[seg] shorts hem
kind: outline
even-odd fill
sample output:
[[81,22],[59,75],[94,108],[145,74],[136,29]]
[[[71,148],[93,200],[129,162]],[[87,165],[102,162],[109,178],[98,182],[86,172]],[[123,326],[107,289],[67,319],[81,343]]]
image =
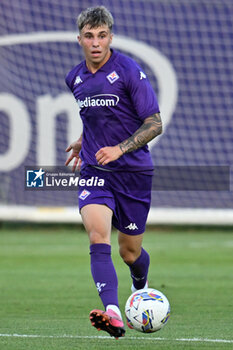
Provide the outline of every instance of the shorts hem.
[[84,204],[80,206],[79,204],[79,213],[81,213],[81,209],[86,206],[89,205],[94,204],[105,205],[110,209],[111,209],[114,214],[115,212],[113,206],[109,205],[110,204],[106,202],[101,199],[102,200],[95,199],[97,200],[94,200],[88,203],[84,203]]

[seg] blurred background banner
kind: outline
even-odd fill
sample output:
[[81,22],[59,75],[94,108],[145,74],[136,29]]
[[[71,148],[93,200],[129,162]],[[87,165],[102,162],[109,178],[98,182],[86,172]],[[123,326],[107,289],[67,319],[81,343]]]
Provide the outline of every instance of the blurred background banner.
[[[208,176],[200,177],[204,183],[200,190],[180,190],[170,184],[169,190],[158,189],[153,191],[152,200],[152,208],[149,218],[150,223],[212,223],[233,224],[233,199],[230,180],[230,167],[233,161],[233,41],[233,0],[147,0],[143,1],[137,0],[124,1],[102,0],[102,4],[109,8],[115,18],[113,47],[132,57],[140,64],[150,80],[158,96],[164,127],[164,133],[150,145],[155,166],[167,167],[168,171],[173,167],[205,167],[227,169],[228,175],[224,172],[223,182],[230,181],[219,190],[202,190],[208,187]],[[85,8],[98,5],[100,1],[23,0],[1,0],[0,5],[0,205],[0,218],[12,220],[55,221],[80,221],[77,206],[77,195],[75,191],[25,191],[26,178],[25,169],[40,173],[45,167],[63,166],[67,156],[65,149],[70,142],[78,138],[82,130],[77,104],[65,84],[65,75],[84,58],[77,42],[76,16]],[[222,179],[218,177],[218,185]]]

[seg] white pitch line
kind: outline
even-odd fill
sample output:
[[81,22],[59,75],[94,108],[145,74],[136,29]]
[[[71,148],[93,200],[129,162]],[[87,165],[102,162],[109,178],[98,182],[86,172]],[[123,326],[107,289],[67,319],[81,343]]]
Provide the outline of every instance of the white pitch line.
[[[166,341],[187,342],[200,342],[221,343],[233,343],[233,340],[221,339],[196,338],[177,338],[173,339],[157,337],[152,338],[152,337],[127,337],[119,339],[124,340],[133,340],[162,341]],[[27,338],[44,338],[61,339],[68,338],[73,339],[71,338],[78,339],[106,339],[110,340],[115,338],[111,338],[108,336],[93,336],[65,335],[67,334],[61,335],[46,335],[26,334],[0,334],[0,337],[6,337]]]

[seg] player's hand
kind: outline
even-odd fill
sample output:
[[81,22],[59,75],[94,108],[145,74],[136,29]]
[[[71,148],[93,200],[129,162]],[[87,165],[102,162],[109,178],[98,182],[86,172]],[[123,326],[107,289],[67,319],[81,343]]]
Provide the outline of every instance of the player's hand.
[[121,157],[123,154],[119,146],[117,144],[116,146],[108,147],[104,147],[100,149],[99,150],[95,155],[97,161],[99,165],[103,165],[103,166],[109,163],[110,162],[114,161]]
[[68,166],[70,162],[74,159],[73,168],[72,166],[72,171],[75,172],[76,168],[79,170],[81,166],[81,158],[79,157],[79,153],[81,149],[81,142],[79,139],[78,141],[74,141],[71,145],[67,147],[66,152],[70,152],[72,149],[72,153],[71,154],[66,161],[65,165]]

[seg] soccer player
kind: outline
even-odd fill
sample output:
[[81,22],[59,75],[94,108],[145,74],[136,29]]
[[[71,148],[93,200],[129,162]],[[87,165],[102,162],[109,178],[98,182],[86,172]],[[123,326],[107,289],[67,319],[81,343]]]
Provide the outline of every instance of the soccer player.
[[118,300],[118,278],[111,257],[111,224],[118,230],[119,253],[123,260],[129,267],[132,280],[132,291],[146,287],[149,264],[149,255],[142,247],[143,235],[150,205],[153,165],[147,143],[162,132],[162,126],[157,98],[146,75],[137,63],[132,59],[110,48],[113,38],[112,30],[113,18],[110,12],[103,6],[85,9],[78,17],[77,22],[79,30],[78,41],[84,52],[85,60],[72,69],[66,78],[66,82],[73,94],[78,104],[83,125],[83,132],[79,139],[71,144],[65,151],[72,151],[66,162],[67,166],[74,158],[73,171],[81,160],[81,178],[86,179],[93,177],[104,180],[104,186],[96,188],[79,188],[79,207],[83,223],[88,234],[90,243],[91,272],[100,297],[104,306],[105,310],[94,309],[90,313],[90,319],[93,326],[100,330],[104,330],[116,338],[123,336],[125,331]]

